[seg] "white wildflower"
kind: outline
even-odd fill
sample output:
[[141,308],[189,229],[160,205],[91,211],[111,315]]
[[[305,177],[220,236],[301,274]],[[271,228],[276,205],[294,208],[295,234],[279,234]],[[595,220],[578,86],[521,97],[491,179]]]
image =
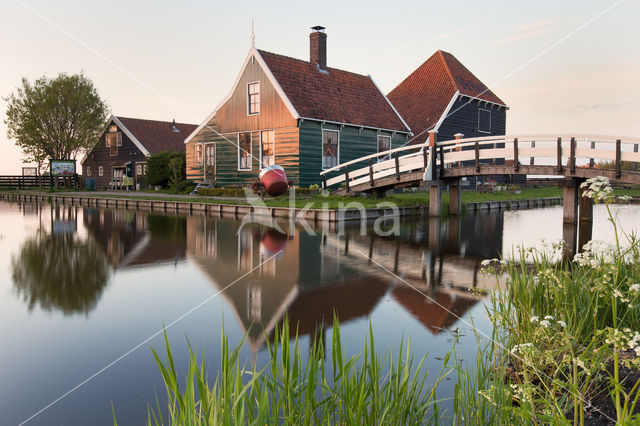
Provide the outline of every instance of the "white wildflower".
[[481,266],[489,266],[491,264],[491,260],[490,259],[486,259],[481,262]]
[[537,322],[539,321],[539,317],[537,316],[533,316],[530,318],[530,322],[532,323]]
[[565,322],[561,320],[557,321],[557,322],[561,327],[566,328],[566,326],[567,326]]
[[540,320],[540,325],[544,327],[545,328],[549,327],[550,326],[550,322],[547,320],[542,320],[541,322]]
[[636,283],[636,284],[631,285],[629,289],[631,293],[640,293],[640,283]]
[[549,315],[548,315],[544,317],[544,320],[554,320],[554,317]]
[[515,354],[517,352],[521,351],[526,348],[530,347],[534,347],[532,343],[524,343],[522,344],[516,345],[512,348],[510,352],[511,354]]

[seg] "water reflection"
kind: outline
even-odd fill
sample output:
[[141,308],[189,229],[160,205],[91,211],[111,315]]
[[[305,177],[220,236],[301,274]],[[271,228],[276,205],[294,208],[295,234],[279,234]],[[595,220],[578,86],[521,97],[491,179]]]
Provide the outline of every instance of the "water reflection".
[[[12,258],[12,277],[16,293],[27,305],[30,312],[36,305],[47,311],[59,310],[68,315],[78,313],[87,314],[95,308],[109,278],[108,266],[102,251],[93,241],[80,239],[76,234],[76,220],[75,209],[58,207],[51,213],[51,230],[47,231],[42,225],[33,237],[27,239],[22,246],[18,255]],[[38,209],[28,210],[33,214],[39,214]]]
[[175,264],[185,259],[186,251],[186,217],[158,215],[132,211],[112,210],[104,210],[85,208],[83,212],[84,225],[92,237],[105,251],[108,261],[114,268],[121,269],[149,266],[159,263],[165,263],[170,262]]
[[[197,217],[187,217],[187,251],[191,259],[203,270],[230,305],[243,332],[249,333],[247,340],[254,354],[264,347],[265,335],[270,335],[287,314],[300,335],[312,334],[331,325],[334,311],[343,323],[368,316],[386,295],[392,297],[432,333],[437,334],[446,329],[478,302],[478,297],[467,289],[485,285],[479,272],[482,259],[498,256],[502,243],[502,217],[495,214],[445,220],[434,219],[402,224],[400,237],[378,237],[373,232],[362,234],[359,226],[346,229],[342,235],[320,229],[311,234],[301,231],[289,235],[258,224],[241,224],[235,221]],[[236,280],[245,273],[244,279]]]

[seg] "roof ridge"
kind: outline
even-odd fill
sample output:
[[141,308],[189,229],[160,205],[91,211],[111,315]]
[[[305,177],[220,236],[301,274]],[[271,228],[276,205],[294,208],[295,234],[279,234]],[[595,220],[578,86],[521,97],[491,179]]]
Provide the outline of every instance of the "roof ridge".
[[[127,120],[134,120],[152,122],[158,123],[173,124],[173,121],[156,120],[152,119],[143,118],[129,117],[113,115],[115,117],[119,119],[120,120],[124,119]],[[176,121],[175,124],[182,124],[192,126],[197,126],[196,124],[190,123],[180,122]]]
[[438,48],[438,53],[444,65],[446,71],[454,87],[458,92],[460,89],[457,84],[456,81],[451,72],[448,64],[447,61],[444,56],[443,53],[447,53],[439,49]]
[[[290,56],[277,53],[271,52],[256,48],[260,54],[265,53],[293,60],[302,62],[307,64],[311,64],[311,62],[301,59]],[[342,69],[338,68],[332,67],[327,66],[327,70],[331,72],[331,70],[350,74],[365,78],[368,78],[368,75],[360,74],[355,72]]]

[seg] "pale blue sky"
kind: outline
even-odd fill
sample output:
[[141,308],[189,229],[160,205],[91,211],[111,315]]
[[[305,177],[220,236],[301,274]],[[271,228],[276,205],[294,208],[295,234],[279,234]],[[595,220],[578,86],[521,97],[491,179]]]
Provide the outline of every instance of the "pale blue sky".
[[[436,2],[342,1],[284,2],[124,1],[96,2],[81,1],[1,0],[0,33],[3,54],[0,69],[0,96],[8,96],[25,76],[31,80],[45,74],[51,78],[60,72],[76,73],[82,70],[91,78],[116,115],[200,123],[229,91],[250,46],[251,18],[254,22],[257,48],[308,60],[309,26],[322,25],[328,28],[328,65],[372,76],[386,94],[439,48],[451,52],[511,107],[506,120],[509,133],[544,133],[569,132],[640,136],[640,64],[639,1],[550,1],[526,2],[502,1]],[[0,174],[20,173],[20,152],[7,137],[5,124],[0,123]],[[5,119],[6,104],[0,100],[0,115]]]

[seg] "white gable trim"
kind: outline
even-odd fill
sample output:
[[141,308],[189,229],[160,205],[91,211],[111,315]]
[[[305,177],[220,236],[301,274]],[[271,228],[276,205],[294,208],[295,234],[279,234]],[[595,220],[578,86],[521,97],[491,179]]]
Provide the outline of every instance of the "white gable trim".
[[[113,122],[123,131],[136,146],[146,157],[151,156],[149,152],[142,144],[123,124],[115,115],[111,115],[107,121],[107,123],[104,127],[100,134],[100,139],[104,135],[108,128],[111,124]],[[102,141],[98,141],[93,147],[85,152],[80,162],[81,166],[85,162],[89,153]]]
[[369,78],[383,97],[387,102],[392,109],[408,131],[411,132],[411,130],[409,126],[402,117],[387,97],[380,89],[379,87],[371,75],[368,75]]
[[484,102],[493,105],[500,107],[504,107],[507,111],[510,108],[506,105],[490,101],[462,93],[462,94],[459,95],[463,98],[468,98],[471,100],[476,100],[480,102]]
[[443,113],[436,124],[433,128],[433,130],[438,131],[440,127],[444,121],[447,117],[451,109],[460,95],[460,91],[456,91],[456,92],[452,97],[449,103],[445,109]]
[[127,135],[136,146],[146,157],[150,157],[150,153],[143,145],[123,124],[116,116],[112,116],[113,121],[114,121],[119,128]]
[[240,80],[251,58],[254,56],[258,63],[267,76],[268,80],[273,86],[283,101],[285,105],[295,120],[299,119],[300,117],[293,105],[271,72],[263,58],[261,56],[256,48],[252,46],[244,61],[240,71],[230,91],[224,99],[219,103],[211,114],[186,138],[184,143],[187,143],[201,131],[216,114],[221,107],[226,104],[233,95],[237,88],[240,82]]

